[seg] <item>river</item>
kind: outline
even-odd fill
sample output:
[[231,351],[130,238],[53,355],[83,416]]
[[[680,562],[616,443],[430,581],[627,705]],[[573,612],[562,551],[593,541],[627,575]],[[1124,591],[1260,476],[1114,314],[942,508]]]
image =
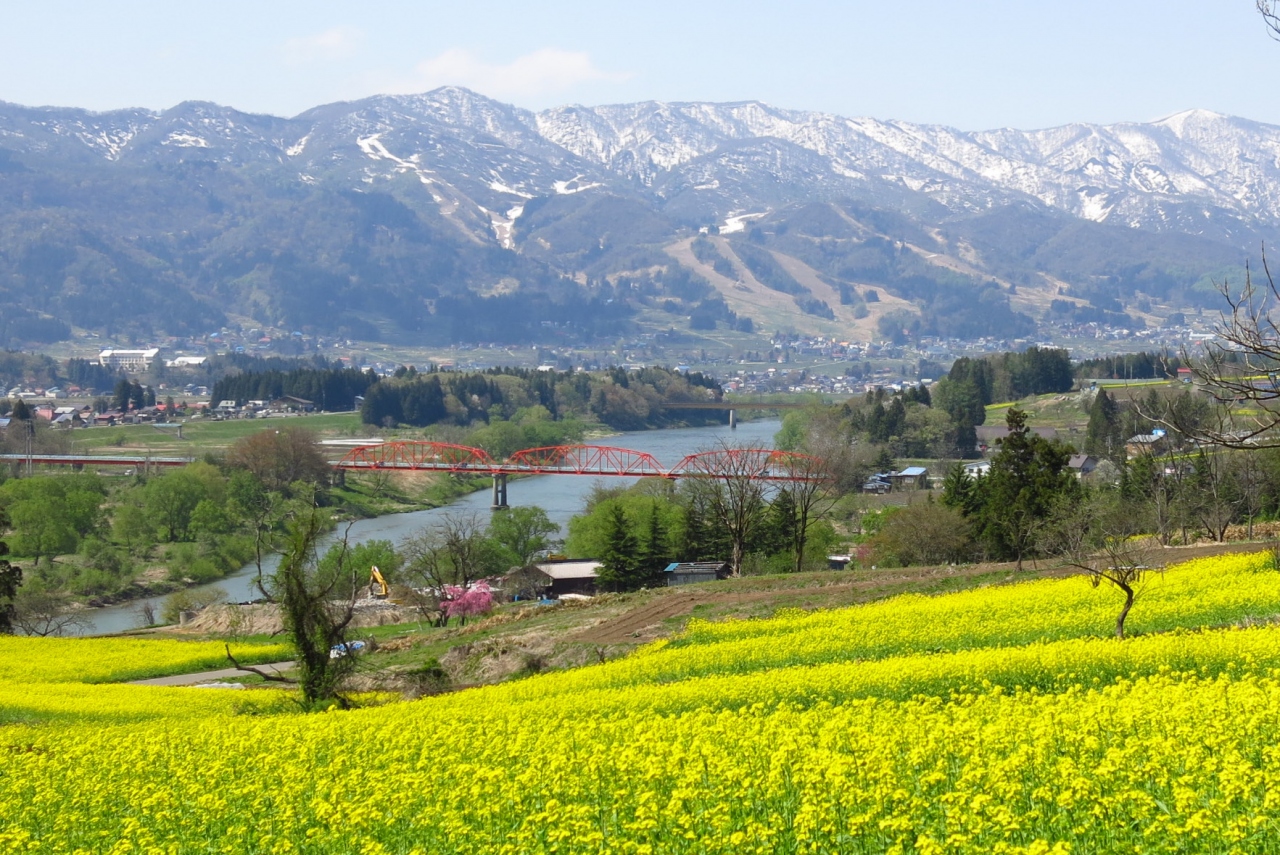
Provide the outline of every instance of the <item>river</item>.
[[[775,419],[739,423],[733,432],[726,426],[630,432],[598,440],[595,444],[621,447],[652,454],[664,466],[671,467],[687,454],[712,448],[720,441],[771,448],[781,422]],[[537,505],[544,509],[552,521],[561,526],[561,537],[566,536],[569,518],[581,512],[586,498],[596,483],[628,484],[638,480],[632,478],[549,475],[510,481],[508,488],[509,505]],[[426,527],[447,512],[490,512],[491,491],[485,489],[460,498],[442,508],[382,516],[353,522],[346,534],[352,544],[381,538],[396,543]],[[151,603],[157,615],[162,611],[162,596],[89,611],[89,622],[81,632],[87,635],[121,632],[138,626],[140,609],[144,602]],[[194,590],[220,587],[231,601],[247,601],[261,596],[253,585],[256,567],[249,565],[226,578]],[[324,537],[320,544],[321,552],[343,535],[346,526],[341,527]]]

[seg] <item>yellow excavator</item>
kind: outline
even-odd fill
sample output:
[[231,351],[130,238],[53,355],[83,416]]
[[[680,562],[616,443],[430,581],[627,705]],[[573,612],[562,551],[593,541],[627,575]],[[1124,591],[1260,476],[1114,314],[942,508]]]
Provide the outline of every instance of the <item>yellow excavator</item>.
[[371,567],[371,572],[369,584],[369,593],[371,597],[378,599],[387,599],[389,595],[389,587],[385,579],[376,565]]

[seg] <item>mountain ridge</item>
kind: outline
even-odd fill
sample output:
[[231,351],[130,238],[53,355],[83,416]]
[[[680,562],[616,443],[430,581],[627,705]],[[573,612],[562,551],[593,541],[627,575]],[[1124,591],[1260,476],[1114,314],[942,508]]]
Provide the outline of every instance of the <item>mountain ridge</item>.
[[[1020,300],[1029,311],[1058,295],[1114,316],[1137,304],[1192,305],[1202,277],[1243,261],[1257,244],[1280,233],[1280,127],[1193,108],[1147,123],[1073,124],[1038,130],[961,131],[951,127],[783,109],[763,103],[650,102],[528,111],[455,86],[409,95],[382,95],[314,107],[290,118],[246,113],[208,102],[188,101],[162,111],[135,109],[102,112],[0,103],[0,287],[16,319],[50,319],[106,331],[112,298],[129,307],[128,329],[178,332],[224,322],[227,311],[268,323],[345,332],[355,337],[423,336],[450,341],[491,328],[450,312],[517,312],[518,337],[556,328],[575,305],[667,306],[688,314],[716,295],[715,289],[663,249],[701,230],[755,242],[827,278],[854,309],[867,287],[880,286],[928,316],[933,302],[966,293],[973,302],[993,284],[1043,290],[1045,299]],[[568,320],[574,335],[599,335],[629,323],[614,311],[604,326]],[[797,312],[832,313],[811,295],[796,292]],[[931,255],[966,259],[966,272],[929,263]],[[920,248],[909,260],[895,255],[894,243]],[[848,233],[840,218],[863,224],[861,234]],[[170,321],[148,306],[166,304]]]

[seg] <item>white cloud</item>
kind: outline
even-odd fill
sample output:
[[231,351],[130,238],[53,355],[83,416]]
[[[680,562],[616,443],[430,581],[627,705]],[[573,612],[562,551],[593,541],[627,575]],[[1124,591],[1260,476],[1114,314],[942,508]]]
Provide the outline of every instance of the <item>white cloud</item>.
[[556,95],[583,83],[596,82],[619,82],[627,79],[632,75],[606,72],[596,67],[587,53],[545,48],[519,57],[506,64],[487,63],[465,49],[451,49],[418,64],[410,77],[391,84],[391,91],[399,94],[420,92],[446,85],[465,86],[489,97],[512,99]]
[[337,26],[313,35],[288,39],[283,46],[283,55],[286,62],[295,65],[344,59],[354,54],[363,42],[364,34],[360,30],[343,26]]

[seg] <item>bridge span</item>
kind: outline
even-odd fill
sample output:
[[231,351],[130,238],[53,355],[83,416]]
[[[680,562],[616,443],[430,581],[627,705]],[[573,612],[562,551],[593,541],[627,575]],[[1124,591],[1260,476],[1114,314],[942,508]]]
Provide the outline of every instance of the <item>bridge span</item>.
[[[355,446],[330,465],[340,472],[406,472],[421,471],[493,477],[493,507],[507,507],[507,477],[511,475],[567,475],[605,477],[717,478],[728,479],[743,477],[774,482],[815,482],[828,478],[822,461],[806,454],[763,448],[721,448],[687,455],[668,468],[649,453],[611,446],[584,444],[541,447],[517,451],[504,460],[495,460],[481,448],[429,441],[394,441]],[[0,460],[34,465],[107,466],[132,467],[143,469],[189,465],[196,458],[143,455],[40,454],[0,454]]]
[[505,460],[495,461],[483,449],[428,441],[400,441],[351,448],[334,466],[344,471],[429,471],[492,476],[494,508],[507,507],[507,476],[512,475],[583,475],[597,477],[728,478],[744,477],[775,482],[814,482],[828,479],[822,460],[801,453],[759,448],[724,448],[687,455],[671,467],[665,467],[651,454],[618,447],[585,444],[542,447],[517,451]]

